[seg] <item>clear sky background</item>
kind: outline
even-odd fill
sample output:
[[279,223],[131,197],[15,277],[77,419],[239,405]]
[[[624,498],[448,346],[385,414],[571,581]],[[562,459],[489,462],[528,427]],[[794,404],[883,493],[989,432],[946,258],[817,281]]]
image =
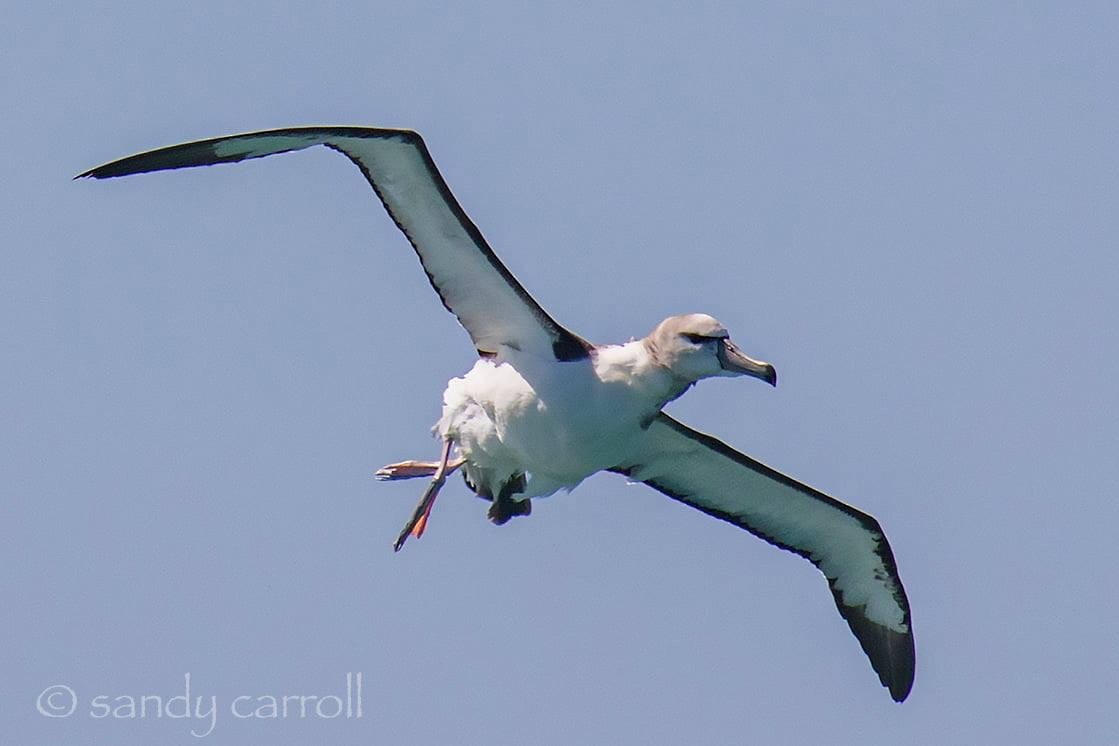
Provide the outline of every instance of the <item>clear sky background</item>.
[[[919,11],[883,4],[659,4],[198,3],[18,4],[6,10],[2,41],[0,346],[3,635],[0,713],[5,743],[192,743],[202,721],[93,717],[92,697],[159,695],[218,698],[211,743],[445,744],[450,743],[1114,743],[1119,729],[1117,379],[1119,20],[1114,4],[945,4]],[[219,134],[299,124],[399,125],[419,129],[459,199],[512,270],[561,323],[596,342],[642,336],[667,314],[704,310],[723,320],[746,351],[778,366],[778,389],[750,380],[706,382],[670,407],[671,414],[875,515],[887,529],[913,609],[919,665],[910,700],[894,705],[835,609],[822,577],[806,562],[642,487],[602,474],[499,529],[457,478],[443,493],[427,535],[395,556],[390,546],[423,485],[375,483],[370,474],[385,462],[437,455],[430,433],[445,382],[474,363],[469,339],[439,304],[410,250],[351,163],[323,149],[230,166],[99,182],[71,182],[75,172],[144,149]],[[363,673],[363,718],[233,718],[234,697],[344,694],[346,672]],[[68,719],[41,716],[35,697],[55,683],[71,687],[79,703]]]

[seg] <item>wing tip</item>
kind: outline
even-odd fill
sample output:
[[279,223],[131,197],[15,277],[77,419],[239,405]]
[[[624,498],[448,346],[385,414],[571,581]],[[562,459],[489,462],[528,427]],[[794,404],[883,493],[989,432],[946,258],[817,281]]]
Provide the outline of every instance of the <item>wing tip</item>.
[[[334,125],[336,126],[302,126],[249,132],[187,142],[144,152],[104,164],[78,174],[74,179],[90,178],[104,179],[149,172],[233,162],[300,149],[316,144],[315,136],[368,137],[388,137],[397,138],[426,152],[422,136],[416,130]],[[268,137],[285,137],[307,139],[306,143],[254,152],[251,148],[237,149],[219,153],[217,146],[231,141],[244,140],[250,141]]]
[[915,673],[914,659],[910,658],[901,666],[890,669],[888,680],[884,677],[883,684],[889,691],[893,701],[900,703],[905,701],[911,692],[914,681]]
[[232,136],[227,138],[184,143],[144,152],[109,162],[88,170],[78,175],[74,179],[85,178],[105,179],[163,170],[168,170],[238,161],[251,156],[240,151],[229,155],[219,155],[215,149],[217,143],[240,136]]
[[837,605],[868,658],[882,685],[888,689],[893,700],[900,703],[908,697],[915,679],[915,647],[912,626],[906,612],[906,631],[899,632],[866,618],[863,607],[855,608],[844,606],[837,597]]
[[112,178],[124,174],[111,173],[108,167],[113,164],[105,164],[105,165],[93,168],[74,176],[72,180],[76,180],[89,178],[100,179]]
[[901,651],[895,655],[890,655],[878,672],[883,685],[888,689],[893,700],[898,703],[904,702],[911,692],[915,676],[915,654],[912,633],[908,632],[903,634],[890,631],[890,635],[905,639],[897,641],[901,644]]
[[74,176],[72,180],[84,179],[88,178],[101,179],[111,178],[117,176],[126,175],[122,172],[118,173],[115,167],[127,158],[115,161],[109,162],[87,170]]

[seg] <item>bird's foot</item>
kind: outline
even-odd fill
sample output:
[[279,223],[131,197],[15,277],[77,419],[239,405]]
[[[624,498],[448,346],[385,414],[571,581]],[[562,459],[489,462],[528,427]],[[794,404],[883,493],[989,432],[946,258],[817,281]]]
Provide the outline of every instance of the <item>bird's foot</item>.
[[530,499],[515,500],[506,496],[498,496],[492,503],[487,512],[487,517],[496,525],[502,525],[514,517],[530,515],[532,508]]
[[423,477],[429,477],[435,474],[439,467],[439,463],[409,460],[383,466],[374,473],[374,477],[379,480],[386,481]]
[[[422,477],[431,477],[437,472],[440,466],[440,462],[430,462],[409,460],[383,466],[374,473],[375,478],[382,481],[390,481]],[[447,474],[452,472],[462,466],[465,461],[463,457],[446,463]]]

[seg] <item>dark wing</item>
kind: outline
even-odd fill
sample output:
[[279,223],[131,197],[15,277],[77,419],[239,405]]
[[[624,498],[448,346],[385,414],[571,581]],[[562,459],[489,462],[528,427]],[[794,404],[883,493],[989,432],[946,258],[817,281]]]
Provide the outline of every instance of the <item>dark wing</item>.
[[394,221],[410,241],[442,303],[459,319],[481,355],[499,355],[503,346],[531,353],[549,355],[560,361],[585,358],[590,345],[560,326],[543,310],[495,255],[482,235],[457,202],[437,168],[420,135],[409,130],[350,127],[305,127],[265,131],[210,139],[167,147],[128,157],[87,171],[79,177],[107,178],[145,172],[233,162],[322,145],[343,153],[360,168]]
[[826,577],[841,615],[845,618],[895,702],[904,700],[912,687],[915,667],[915,653],[909,606],[889,544],[878,522],[872,517],[776,471],[712,437],[691,429],[662,412],[647,430],[629,461],[612,469],[706,513],[739,526],[774,545],[796,553],[811,561]]

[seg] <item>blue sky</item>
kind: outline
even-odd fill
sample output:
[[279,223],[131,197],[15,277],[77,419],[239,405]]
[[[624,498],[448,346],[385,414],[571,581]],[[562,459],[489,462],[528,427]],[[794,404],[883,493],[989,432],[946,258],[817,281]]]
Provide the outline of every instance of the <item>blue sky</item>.
[[[206,743],[848,743],[1109,742],[1119,727],[1115,524],[1119,284],[1115,78],[1119,15],[1109,4],[1052,7],[952,4],[917,11],[886,4],[590,8],[561,4],[191,4],[154,2],[83,7],[20,6],[7,13],[3,38],[3,249],[0,389],[4,619],[0,718],[12,742],[193,742],[199,719],[94,717],[93,697],[181,696],[188,673],[193,697],[216,698],[218,713]],[[675,416],[878,517],[889,535],[913,608],[919,667],[910,700],[890,702],[810,564],[643,488],[605,474],[535,506],[533,516],[496,529],[457,479],[443,494],[425,537],[394,556],[390,545],[418,497],[418,483],[377,484],[370,474],[385,462],[436,455],[429,433],[445,382],[474,362],[468,338],[439,304],[405,243],[349,162],[323,149],[226,167],[92,183],[69,181],[77,171],[150,147],[251,129],[323,123],[405,126],[420,130],[457,196],[515,274],[562,324],[597,342],[642,336],[667,314],[704,310],[724,321],[746,352],[776,364],[782,382],[709,381],[670,406]],[[236,697],[343,694],[347,672],[363,673],[363,718],[235,718],[228,709]],[[40,692],[59,683],[79,699],[70,718],[46,718],[35,707]]]

